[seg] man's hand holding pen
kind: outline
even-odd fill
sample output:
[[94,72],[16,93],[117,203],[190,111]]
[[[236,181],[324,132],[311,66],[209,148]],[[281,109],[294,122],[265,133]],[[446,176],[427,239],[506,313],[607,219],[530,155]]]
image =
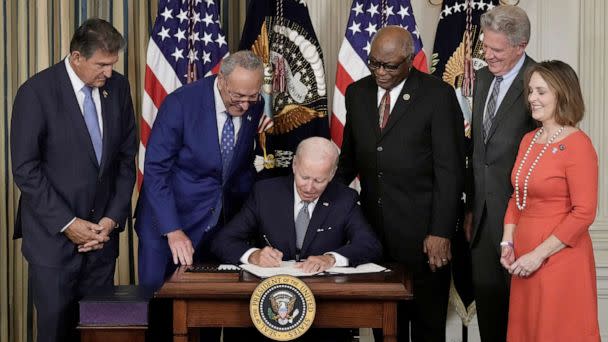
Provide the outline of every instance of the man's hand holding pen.
[[270,246],[267,246],[262,249],[254,251],[249,257],[248,263],[263,267],[279,267],[281,264],[283,253],[277,249]]

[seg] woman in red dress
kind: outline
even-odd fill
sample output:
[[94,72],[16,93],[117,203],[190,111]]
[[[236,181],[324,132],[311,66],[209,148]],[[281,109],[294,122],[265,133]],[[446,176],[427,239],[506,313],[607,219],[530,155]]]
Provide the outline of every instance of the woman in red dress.
[[595,342],[600,341],[597,311],[597,295],[595,265],[591,239],[588,231],[596,216],[598,181],[598,161],[596,152],[589,137],[576,127],[583,117],[584,106],[578,78],[570,66],[560,61],[546,61],[530,67],[526,74],[526,83],[529,87],[528,102],[532,115],[542,126],[523,137],[512,173],[512,182],[515,190],[510,200],[505,217],[503,239],[501,243],[501,264],[512,274],[507,341],[512,342],[547,341],[555,342],[560,341]]

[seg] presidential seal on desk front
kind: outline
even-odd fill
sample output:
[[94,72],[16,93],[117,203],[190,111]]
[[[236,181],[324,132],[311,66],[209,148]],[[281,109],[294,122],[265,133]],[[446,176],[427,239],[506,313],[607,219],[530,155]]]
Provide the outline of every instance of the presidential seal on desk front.
[[255,327],[265,336],[276,341],[290,341],[303,335],[310,327],[314,320],[316,309],[316,303],[312,292],[306,284],[296,277],[284,275],[278,275],[266,279],[257,286],[250,299],[250,316]]

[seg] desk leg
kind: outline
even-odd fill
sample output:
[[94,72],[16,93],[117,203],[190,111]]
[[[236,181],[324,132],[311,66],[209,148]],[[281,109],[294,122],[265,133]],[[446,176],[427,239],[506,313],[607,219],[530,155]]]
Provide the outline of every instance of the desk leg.
[[173,300],[173,342],[188,342],[188,338],[187,315],[187,305],[185,300]]
[[383,338],[384,342],[397,342],[397,302],[385,302],[383,309],[383,325],[382,329],[383,333]]

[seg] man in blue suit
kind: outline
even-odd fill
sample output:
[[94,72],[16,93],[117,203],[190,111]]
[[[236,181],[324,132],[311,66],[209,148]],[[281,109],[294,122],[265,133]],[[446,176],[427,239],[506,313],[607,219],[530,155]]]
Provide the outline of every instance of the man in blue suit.
[[116,258],[118,254],[118,234],[131,211],[131,197],[135,180],[135,156],[137,145],[134,115],[128,79],[112,70],[125,43],[119,32],[107,22],[100,19],[88,19],[76,30],[70,44],[70,54],[64,60],[32,77],[20,87],[15,98],[11,126],[11,146],[13,175],[21,194],[16,220],[15,238],[23,237],[22,252],[29,263],[29,285],[37,311],[38,341],[78,341],[76,326],[78,300],[98,287],[112,285]]
[[[239,213],[219,233],[213,244],[213,251],[222,261],[232,263],[249,263],[266,267],[279,266],[282,260],[305,260],[300,265],[306,272],[319,272],[334,266],[354,266],[376,260],[381,259],[381,245],[363,216],[358,200],[358,194],[353,190],[332,180],[337,168],[338,154],[337,148],[327,139],[319,137],[313,137],[300,142],[293,163],[293,176],[274,178],[256,183],[251,195]],[[253,246],[247,242],[253,239],[259,242]]]
[[224,58],[218,77],[206,78],[180,88],[165,98],[154,124],[146,151],[143,183],[136,216],[136,228],[139,238],[139,283],[158,290],[177,264],[188,265],[192,263],[195,250],[200,261],[211,260],[209,245],[218,229],[239,210],[251,189],[255,173],[253,166],[254,152],[254,140],[263,105],[259,95],[263,76],[263,65],[259,58],[249,51],[241,51]]

